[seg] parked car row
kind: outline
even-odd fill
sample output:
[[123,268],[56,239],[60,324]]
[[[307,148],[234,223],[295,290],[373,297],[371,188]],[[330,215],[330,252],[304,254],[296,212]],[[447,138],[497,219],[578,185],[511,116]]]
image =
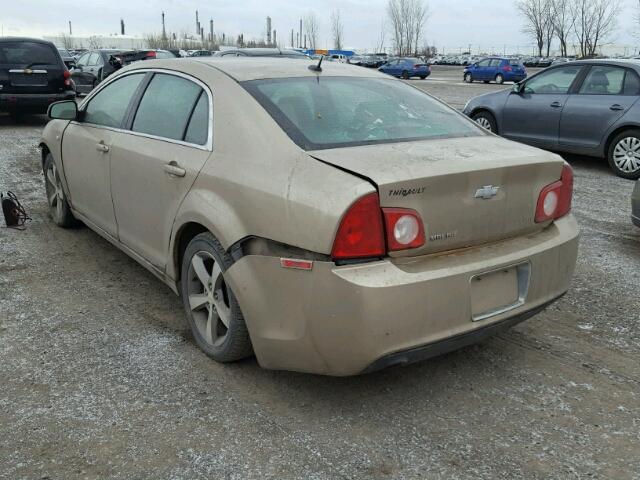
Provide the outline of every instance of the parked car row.
[[630,179],[640,178],[640,62],[632,60],[582,60],[551,66],[507,90],[489,93],[473,98],[464,108],[464,112],[482,126],[491,131],[507,138],[554,151],[606,158],[612,170],[619,176]]

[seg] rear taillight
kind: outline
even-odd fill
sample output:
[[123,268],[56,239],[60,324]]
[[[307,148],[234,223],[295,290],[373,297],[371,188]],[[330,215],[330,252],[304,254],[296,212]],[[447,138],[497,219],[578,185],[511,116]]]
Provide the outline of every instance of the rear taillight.
[[71,73],[69,70],[65,69],[63,72],[64,84],[65,87],[72,87],[72,82],[70,76],[71,78]]
[[333,259],[347,259],[385,256],[385,249],[384,232],[378,194],[372,193],[360,198],[347,210],[342,219],[335,238],[331,254]]
[[425,237],[424,228],[422,220],[417,212],[413,210],[400,208],[382,208],[385,222],[387,246],[389,251],[394,251],[417,248],[425,244]]
[[573,171],[569,165],[565,164],[563,168],[560,180],[557,181],[543,188],[539,196],[536,208],[535,221],[537,223],[545,222],[549,220],[557,219],[565,215],[570,212],[571,208],[573,185]]
[[154,51],[149,51],[151,52],[147,52],[147,55],[146,53],[145,58],[155,58],[157,57],[157,53]]
[[502,67],[502,70],[506,72],[510,72],[512,71],[512,67],[510,65],[506,65]]

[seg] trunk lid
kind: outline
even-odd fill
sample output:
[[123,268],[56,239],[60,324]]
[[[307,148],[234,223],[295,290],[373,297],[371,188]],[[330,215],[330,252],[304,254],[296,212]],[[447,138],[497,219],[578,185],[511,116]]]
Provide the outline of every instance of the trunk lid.
[[307,152],[314,158],[366,178],[377,186],[382,207],[412,208],[420,214],[424,224],[427,240],[424,247],[390,254],[394,256],[413,256],[468,247],[530,233],[542,228],[547,224],[536,224],[534,220],[537,200],[542,188],[560,178],[564,162],[559,156],[537,149],[491,136],[474,137],[385,144],[322,150]]

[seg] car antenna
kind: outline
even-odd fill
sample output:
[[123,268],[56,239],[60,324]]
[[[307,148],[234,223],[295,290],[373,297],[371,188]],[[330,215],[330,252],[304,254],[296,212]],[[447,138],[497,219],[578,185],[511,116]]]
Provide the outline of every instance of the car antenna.
[[324,56],[322,55],[317,65],[310,65],[308,66],[309,70],[316,72],[322,72],[321,64],[323,60]]

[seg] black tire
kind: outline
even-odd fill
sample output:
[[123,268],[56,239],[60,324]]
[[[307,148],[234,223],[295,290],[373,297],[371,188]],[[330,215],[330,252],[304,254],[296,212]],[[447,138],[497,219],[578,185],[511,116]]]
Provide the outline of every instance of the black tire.
[[484,80],[483,83],[488,84],[491,82],[488,80]]
[[497,124],[494,116],[490,113],[486,111],[481,111],[470,116],[474,121],[484,128],[492,132],[497,134]]
[[223,301],[228,307],[228,327],[224,327],[221,320],[216,320],[216,331],[224,330],[223,341],[218,345],[208,342],[198,327],[198,322],[190,305],[189,293],[192,289],[197,287],[198,278],[193,278],[194,272],[191,267],[194,257],[198,255],[208,255],[212,257],[211,270],[216,261],[224,273],[232,263],[232,259],[219,242],[211,233],[205,232],[194,237],[188,245],[184,253],[181,268],[181,294],[188,322],[197,345],[210,357],[219,362],[233,362],[247,357],[253,354],[250,338],[238,301],[230,287],[225,283],[224,290],[225,296]]
[[500,85],[504,83],[504,76],[501,74],[497,74],[495,77],[495,82]]
[[422,80],[424,80],[428,77],[424,76],[421,76],[419,78]]
[[[640,178],[640,129],[630,129],[622,132],[615,136],[610,143],[607,152],[607,159],[610,167],[617,176],[627,179],[635,180]],[[633,165],[629,162],[625,166],[624,157],[620,158],[620,151],[616,152],[616,147],[620,144],[623,149],[625,140],[632,144],[634,148],[638,148],[637,156],[632,155],[630,159],[639,167],[631,170],[623,168],[627,165],[630,167]]]
[[[43,166],[43,170],[45,178],[45,184],[46,198],[51,217],[55,224],[63,228],[69,228],[74,226],[77,222],[71,211],[64,192],[61,186],[61,182],[52,154],[48,153],[45,158]],[[51,182],[56,181],[56,186]]]
[[408,71],[404,70],[406,71],[403,71],[401,76],[402,76],[403,79],[408,80],[410,78],[409,75]]
[[468,72],[464,76],[464,81],[467,83],[473,83],[473,79],[472,74]]

